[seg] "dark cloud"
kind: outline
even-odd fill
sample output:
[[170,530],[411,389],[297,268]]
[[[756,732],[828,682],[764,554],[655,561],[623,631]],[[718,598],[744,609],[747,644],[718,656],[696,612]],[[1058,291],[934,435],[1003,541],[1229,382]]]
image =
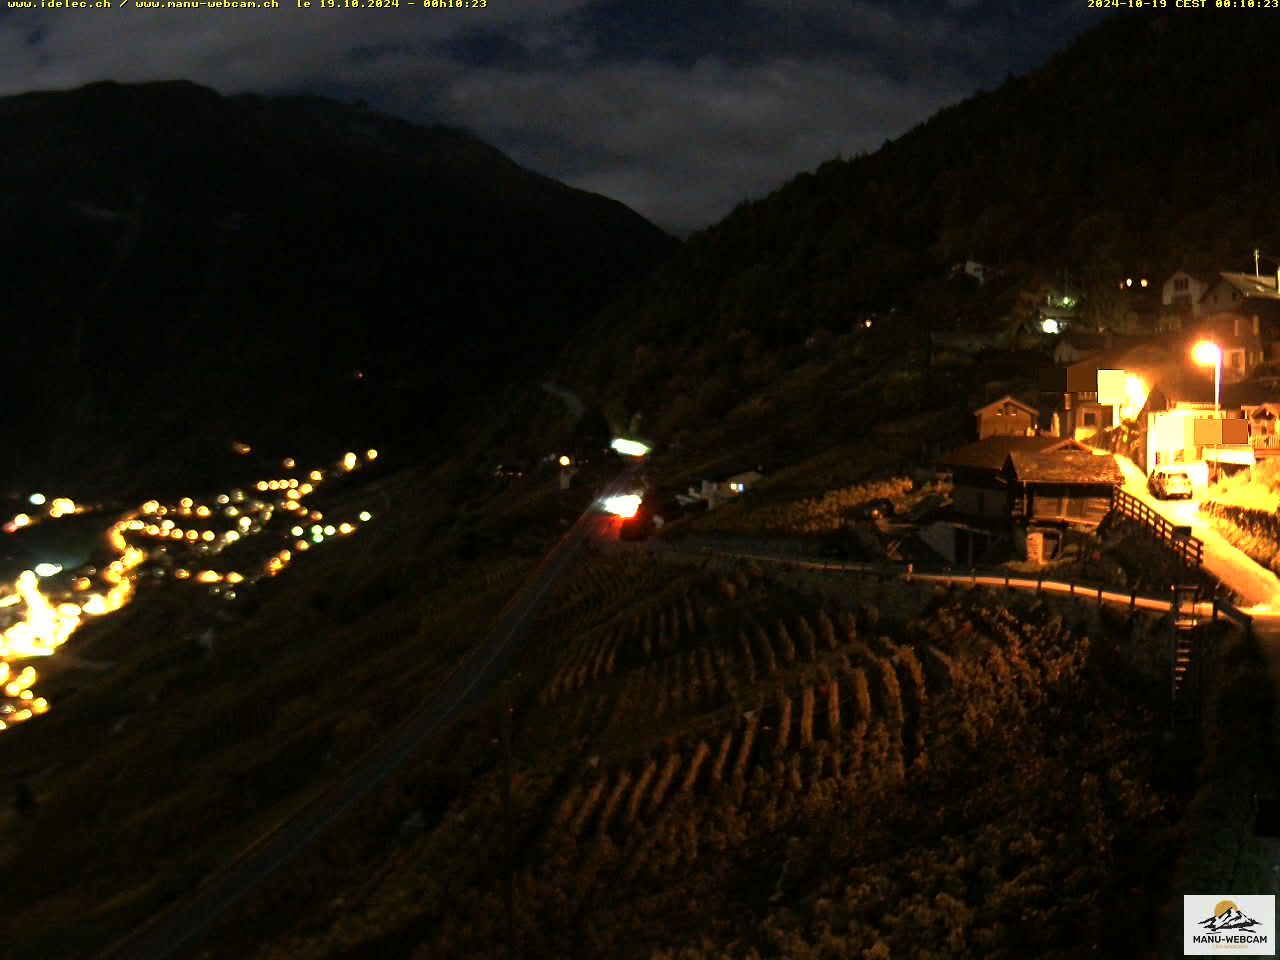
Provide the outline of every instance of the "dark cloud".
[[1088,23],[1077,0],[1025,3],[1014,0],[923,0],[909,5],[883,0],[719,0],[677,5],[618,0],[492,0],[484,11],[259,11],[46,11],[0,16],[0,94],[73,86],[96,80],[139,81],[184,77],[229,92],[317,92],[370,104],[417,120],[446,122],[469,128],[530,167],[624,201],[669,229],[684,232],[720,217],[746,196],[755,196],[836,154],[871,149],[908,129],[943,105],[1042,61]]

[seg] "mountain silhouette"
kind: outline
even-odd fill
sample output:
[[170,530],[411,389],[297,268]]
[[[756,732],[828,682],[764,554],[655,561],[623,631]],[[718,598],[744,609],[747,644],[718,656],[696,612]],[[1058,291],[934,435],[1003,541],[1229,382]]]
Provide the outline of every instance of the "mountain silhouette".
[[1247,916],[1233,906],[1220,915],[1209,917],[1199,923],[1210,932],[1248,930],[1257,925],[1258,921]]
[[0,405],[23,412],[24,467],[43,445],[56,444],[51,463],[84,454],[93,463],[129,444],[149,450],[196,445],[207,437],[328,435],[431,433],[474,393],[540,369],[589,315],[678,247],[676,241],[623,205],[531,172],[461,129],[420,125],[317,97],[224,96],[186,81],[134,85],[99,83],[72,90],[0,98],[0,313],[8,363],[0,385]]

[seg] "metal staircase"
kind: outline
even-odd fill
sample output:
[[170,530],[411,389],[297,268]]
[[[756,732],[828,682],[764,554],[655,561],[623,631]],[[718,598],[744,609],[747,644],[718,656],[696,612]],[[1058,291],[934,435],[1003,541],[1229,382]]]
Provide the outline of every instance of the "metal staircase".
[[1201,705],[1202,669],[1198,661],[1200,652],[1201,622],[1195,606],[1200,598],[1200,588],[1194,584],[1173,586],[1173,600],[1170,612],[1171,622],[1170,653],[1171,673],[1171,719],[1176,736],[1191,732],[1198,726]]

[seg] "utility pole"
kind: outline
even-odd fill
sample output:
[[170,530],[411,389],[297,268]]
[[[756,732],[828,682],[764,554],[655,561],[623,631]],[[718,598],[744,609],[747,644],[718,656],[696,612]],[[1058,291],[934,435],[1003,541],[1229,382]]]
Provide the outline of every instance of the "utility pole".
[[502,740],[504,771],[503,784],[503,800],[506,841],[506,876],[505,883],[507,960],[516,960],[516,951],[514,917],[514,874],[515,866],[514,827],[512,805],[512,764],[511,733],[513,714],[513,707],[508,693],[502,714]]

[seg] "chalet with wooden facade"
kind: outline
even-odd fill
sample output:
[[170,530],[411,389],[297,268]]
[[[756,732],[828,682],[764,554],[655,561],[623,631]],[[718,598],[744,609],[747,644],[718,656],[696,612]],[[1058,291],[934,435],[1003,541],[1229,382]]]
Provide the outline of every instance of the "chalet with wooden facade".
[[1069,525],[1096,527],[1111,509],[1115,488],[1123,484],[1123,476],[1113,456],[1109,454],[1101,455],[1074,440],[1064,439],[1053,445],[1037,450],[1011,450],[1002,468],[1001,477],[1010,492],[1011,515],[1014,522],[1031,526],[1048,523],[1058,527]]
[[[1179,270],[1170,276],[1162,286],[1161,304],[1169,314],[1198,317],[1200,312],[1200,302],[1209,288],[1210,284],[1183,270]],[[1179,328],[1170,324],[1168,328],[1173,329]]]
[[1037,431],[1038,410],[1010,395],[1006,395],[974,411],[976,419],[979,439],[996,436],[1034,436]]
[[1232,312],[1247,316],[1254,315],[1269,315],[1276,309],[1275,305],[1280,303],[1280,295],[1277,291],[1277,275],[1254,275],[1221,271],[1218,279],[1202,296],[1199,306],[1199,314],[1204,315],[1220,312]]
[[1008,483],[1002,474],[1005,464],[1013,450],[1036,452],[1060,443],[1060,438],[1049,436],[992,436],[964,446],[942,455],[936,463],[939,468],[951,474],[953,486],[953,510],[959,517],[1008,521],[1012,515]]
[[1040,372],[1040,404],[1047,409],[1052,409],[1055,422],[1054,432],[1063,437],[1074,437],[1077,431],[1092,433],[1101,428],[1113,425],[1114,415],[1113,407],[1099,404],[1098,381],[1099,364],[1096,358],[1060,367],[1042,368]]
[[952,475],[953,495],[950,519],[921,534],[923,539],[953,562],[979,558],[998,540],[1011,538],[1017,546],[1035,542],[1035,557],[1053,556],[1069,529],[1088,531],[1096,528],[1112,507],[1115,490],[1124,480],[1113,455],[1099,453],[1073,439],[1048,436],[993,436],[951,451],[938,459],[937,466]]
[[1008,520],[1023,523],[1047,520],[1096,525],[1110,508],[1113,489],[1124,481],[1113,456],[1100,454],[1073,439],[1043,436],[995,436],[961,447],[939,457],[938,466],[952,475],[954,513],[968,518]]

